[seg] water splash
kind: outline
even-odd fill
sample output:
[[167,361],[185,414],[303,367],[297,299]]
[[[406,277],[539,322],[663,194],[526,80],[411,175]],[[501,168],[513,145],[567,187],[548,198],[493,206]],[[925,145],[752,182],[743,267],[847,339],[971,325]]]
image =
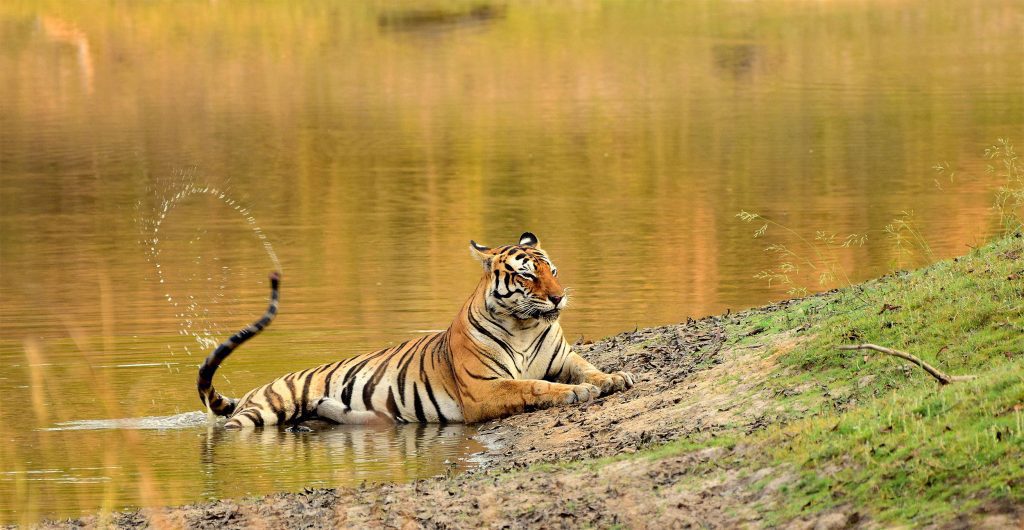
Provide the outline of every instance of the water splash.
[[[192,173],[183,173],[181,183],[160,199],[152,216],[141,216],[142,203],[136,205],[142,236],[141,243],[145,249],[147,260],[153,263],[157,282],[169,287],[168,277],[161,263],[161,237],[165,222],[177,206],[196,196],[213,197],[242,217],[263,248],[273,265],[274,270],[281,272],[282,267],[273,246],[248,207],[229,196],[228,192],[221,188],[196,182]],[[218,326],[209,320],[209,311],[193,294],[177,297],[167,289],[162,296],[175,310],[175,315],[179,320],[179,334],[192,337],[202,352],[209,351],[218,345],[221,333],[211,330]],[[223,301],[231,271],[228,266],[220,266],[217,291],[213,303],[219,303]],[[189,242],[189,246],[202,239],[203,230],[200,235],[195,235]],[[198,266],[202,261],[202,256],[197,255],[193,260]],[[215,281],[214,274],[206,274],[206,281]],[[192,355],[190,346],[183,346],[186,355]],[[174,349],[168,346],[170,354],[174,355]],[[214,256],[211,261],[219,261]]]
[[206,414],[202,411],[194,411],[185,413],[167,416],[156,416],[133,418],[126,418],[91,420],[76,420],[57,423],[52,427],[39,429],[45,431],[94,430],[121,429],[146,430],[161,430],[189,428],[206,424]]

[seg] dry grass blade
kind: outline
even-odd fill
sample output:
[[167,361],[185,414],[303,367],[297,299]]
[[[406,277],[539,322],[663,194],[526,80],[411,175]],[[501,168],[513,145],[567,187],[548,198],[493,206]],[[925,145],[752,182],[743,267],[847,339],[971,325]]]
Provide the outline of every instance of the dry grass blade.
[[978,376],[973,375],[953,376],[946,374],[913,355],[905,352],[884,347],[872,344],[860,344],[858,345],[849,345],[839,346],[839,350],[872,350],[894,356],[911,362],[919,366],[938,380],[941,385],[946,385],[954,382],[972,380]]

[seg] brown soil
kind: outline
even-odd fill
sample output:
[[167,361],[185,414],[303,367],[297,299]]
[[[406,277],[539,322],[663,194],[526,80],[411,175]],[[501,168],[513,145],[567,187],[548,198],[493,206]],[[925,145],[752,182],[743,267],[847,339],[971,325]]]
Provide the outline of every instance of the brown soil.
[[[741,348],[731,347],[725,324],[788,305],[784,303],[738,315],[707,318],[682,324],[629,332],[592,344],[577,344],[580,353],[604,370],[631,370],[640,380],[634,388],[584,405],[537,411],[482,425],[477,436],[486,445],[485,465],[464,474],[405,483],[275,494],[253,499],[217,501],[179,507],[131,511],[70,521],[45,523],[45,527],[81,526],[227,528],[383,528],[460,528],[465,527],[528,528],[627,527],[632,528],[765,527],[760,514],[774,506],[796,474],[788,469],[730,465],[752,449],[740,443],[732,448],[714,447],[714,437],[728,432],[734,439],[787,419],[795,412],[785,410],[758,385],[771,374],[777,356],[803,341],[801,327],[771,337],[762,344]],[[813,519],[792,521],[786,526],[802,528],[838,528],[875,525],[853,509],[817,514]],[[674,440],[690,438],[712,446],[679,456],[614,458]],[[1019,514],[995,513],[998,521],[1020,521]]]

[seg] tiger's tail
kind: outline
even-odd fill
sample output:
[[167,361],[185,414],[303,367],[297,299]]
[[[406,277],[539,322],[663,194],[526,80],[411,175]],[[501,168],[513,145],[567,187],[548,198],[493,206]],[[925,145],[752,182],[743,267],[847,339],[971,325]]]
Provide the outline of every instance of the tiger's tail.
[[232,414],[238,401],[224,396],[215,390],[212,384],[213,377],[220,364],[241,344],[258,334],[272,322],[277,312],[279,300],[279,293],[280,273],[272,272],[269,277],[271,288],[270,303],[268,308],[261,318],[243,329],[219,345],[204,361],[200,367],[197,380],[197,387],[200,399],[215,414],[225,416]]

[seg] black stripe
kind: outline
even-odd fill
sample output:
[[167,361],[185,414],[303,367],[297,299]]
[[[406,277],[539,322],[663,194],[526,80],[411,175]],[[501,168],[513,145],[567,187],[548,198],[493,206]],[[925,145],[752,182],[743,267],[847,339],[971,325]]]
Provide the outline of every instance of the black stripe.
[[424,382],[426,389],[428,397],[435,409],[438,420],[441,424],[447,423],[447,419],[443,414],[440,408],[436,399],[430,383],[429,378],[424,378]]
[[403,423],[408,423],[402,417],[395,400],[393,387],[389,387],[387,400],[386,405],[387,410],[394,420]]
[[536,340],[536,345],[534,348],[534,350],[526,364],[528,366],[532,364],[539,352],[541,348],[548,333],[549,333],[553,326],[549,326]]
[[[432,353],[437,359],[437,363],[446,363],[450,357],[450,353],[445,349],[445,345],[446,341],[442,340],[437,346],[431,349]],[[450,374],[454,376],[454,371],[449,371]],[[448,363],[449,368],[451,363]]]
[[500,329],[507,335],[511,336],[513,334],[498,322],[489,317],[484,311],[479,314],[487,321]]
[[387,351],[389,352],[386,358],[382,362],[387,365],[391,360],[407,346],[416,342],[406,341],[399,345],[388,350]]
[[[408,369],[415,357],[417,352],[421,354],[426,351],[433,342],[436,341],[440,334],[425,336],[420,342],[423,342],[422,347],[416,348],[410,348],[399,362],[400,369],[397,376],[397,380],[399,393],[399,398],[404,406],[406,401],[405,396],[405,391]],[[427,339],[424,343],[422,340]]]
[[346,409],[351,409],[351,406],[350,406],[352,394],[354,390],[355,379],[352,379],[345,385],[341,394],[341,400]]
[[264,423],[261,415],[257,413],[254,409],[248,409],[240,414],[248,418],[253,422],[255,426],[263,426]]
[[446,350],[448,342],[448,332],[446,331],[437,335],[437,337],[429,343],[424,345],[424,351],[429,351],[442,352]]
[[336,371],[342,367],[344,363],[339,361],[340,362],[333,363],[335,368],[332,368],[325,378],[324,397],[331,397],[330,394],[331,382]]
[[294,388],[294,402],[296,407],[295,416],[300,417],[305,413],[305,407],[304,402],[300,400],[302,388],[300,385],[304,379],[313,370],[305,369],[288,376],[290,379]]
[[[559,355],[557,354],[562,350],[560,349],[559,349],[552,355],[544,374],[544,379],[548,379],[549,373],[554,361]],[[563,367],[564,365],[564,360],[563,362]]]
[[268,404],[277,417],[278,424],[285,423],[285,418],[284,403],[282,397],[277,392],[272,389],[273,384],[267,384],[264,391],[264,396]]
[[413,383],[414,401],[414,407],[417,418],[420,423],[426,423],[426,419],[424,413],[422,403],[419,395],[417,386],[415,382]]
[[307,413],[313,411],[307,411],[307,406],[309,395],[309,391],[312,383],[312,379],[318,374],[325,370],[328,365],[323,365],[310,371],[303,381],[303,385],[301,404],[302,414],[304,417]]
[[482,350],[476,350],[475,352],[478,356],[478,360],[480,360],[482,364],[494,373],[498,373],[498,368],[505,372],[509,377],[514,379],[515,377],[510,371],[495,359]]
[[558,378],[557,380],[561,380],[561,375],[565,368],[568,357],[568,355],[562,355],[562,361],[558,370],[552,375]]
[[493,380],[500,378],[497,376],[484,376],[478,375],[464,368],[463,371],[471,377],[475,379],[482,380]]
[[388,350],[382,350],[368,355],[358,363],[347,370],[343,378],[343,383],[344,387],[341,396],[342,402],[347,408],[351,408],[351,400],[354,390],[354,386],[359,372],[369,361]]
[[398,380],[397,382],[399,391],[399,396],[404,407],[405,401],[405,385],[407,377],[407,372],[410,364],[414,357],[414,355],[410,354],[407,360],[402,364],[397,376]]
[[390,358],[381,361],[376,368],[370,380],[365,383],[362,392],[362,399],[366,410],[375,410],[372,404],[372,398],[374,391],[386,372]]
[[421,348],[422,351],[427,351],[431,350],[434,346],[434,344],[440,340],[443,342],[443,338],[447,335],[447,330],[430,336],[429,340],[424,343]]
[[[522,290],[514,287],[520,287],[512,281],[514,275],[507,273],[498,278],[499,280],[498,287],[494,291],[494,295],[498,298],[507,298],[518,292],[523,292]],[[504,287],[505,294],[501,294],[501,287]]]
[[426,372],[423,358],[421,355],[420,372],[420,377],[425,386],[428,396],[436,411],[436,415],[441,423],[447,423],[447,420],[441,411],[433,392],[430,382],[430,376]]
[[[496,337],[487,330],[474,318],[472,310],[471,310],[466,313],[471,325],[478,331],[500,346],[511,359],[516,370],[521,371],[516,362],[513,351],[507,344]],[[511,371],[506,368],[502,363],[498,363],[502,368],[510,377],[515,378]],[[488,357],[497,363],[497,360],[489,356]]]
[[[294,403],[298,396],[297,396],[293,378],[297,374],[289,374],[281,378],[285,383],[290,394],[289,399]],[[298,407],[296,407],[289,419],[293,419],[298,412]]]
[[497,291],[494,291],[493,294],[494,297],[500,299],[505,299],[510,297],[515,294],[525,292],[519,288],[514,290],[509,290],[508,294],[502,294]]
[[254,396],[259,387],[257,387],[245,393],[238,403],[241,404],[246,404],[250,400],[252,396]]

